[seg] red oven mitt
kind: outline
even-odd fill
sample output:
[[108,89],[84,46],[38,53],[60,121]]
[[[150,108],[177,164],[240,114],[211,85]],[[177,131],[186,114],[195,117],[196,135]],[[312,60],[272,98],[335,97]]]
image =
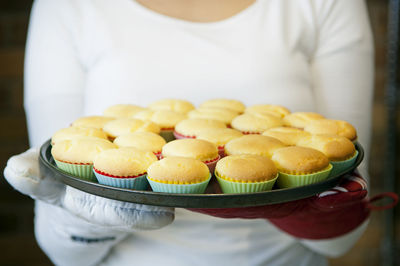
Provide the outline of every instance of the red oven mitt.
[[[189,209],[192,211],[210,215],[222,218],[236,218],[253,219],[260,218],[267,219],[273,224],[282,230],[295,237],[307,239],[324,239],[336,237],[348,233],[357,227],[368,218],[371,210],[386,209],[394,207],[397,203],[399,197],[394,193],[384,193],[376,196],[370,199],[367,198],[367,184],[357,171],[351,174],[344,175],[340,183],[335,187],[329,190],[308,198],[284,203],[269,205],[252,207],[230,208],[206,209]],[[390,205],[379,207],[371,205],[371,202],[384,197],[388,197],[394,199]]]

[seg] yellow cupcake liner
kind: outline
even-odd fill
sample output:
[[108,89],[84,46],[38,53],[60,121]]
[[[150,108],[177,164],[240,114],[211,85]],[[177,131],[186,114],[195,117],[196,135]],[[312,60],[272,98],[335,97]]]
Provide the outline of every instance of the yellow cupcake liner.
[[279,176],[277,182],[278,187],[281,188],[289,188],[302,186],[311,184],[319,182],[326,179],[329,175],[333,167],[332,164],[328,164],[330,165],[325,169],[321,171],[315,173],[309,174],[291,174],[280,172],[279,171]]
[[358,156],[358,151],[356,150],[355,154],[351,157],[348,159],[341,161],[332,161],[330,162],[332,165],[333,166],[330,176],[334,176],[339,174],[343,172],[354,164]]
[[225,194],[234,193],[248,193],[266,191],[271,190],[275,183],[278,177],[278,175],[273,179],[267,181],[257,182],[245,182],[231,181],[220,177],[216,171],[215,175],[223,193]]
[[200,194],[204,193],[211,178],[211,173],[209,177],[207,180],[206,180],[202,182],[193,184],[179,184],[163,183],[155,181],[147,177],[147,179],[151,187],[154,192],[178,193],[181,194]]
[[88,181],[97,181],[97,180],[93,172],[93,165],[91,164],[78,164],[70,163],[59,161],[55,159],[56,164],[59,169],[72,175]]

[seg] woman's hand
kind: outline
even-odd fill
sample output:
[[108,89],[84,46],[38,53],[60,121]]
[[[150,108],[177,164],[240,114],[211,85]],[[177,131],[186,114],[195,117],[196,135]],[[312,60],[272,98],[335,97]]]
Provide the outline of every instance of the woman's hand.
[[111,248],[130,233],[139,230],[151,230],[161,228],[171,223],[174,219],[174,208],[169,208],[136,204],[107,199],[83,192],[60,183],[50,176],[41,175],[39,169],[39,149],[31,149],[23,153],[10,158],[4,171],[4,175],[8,182],[17,190],[37,200],[36,205],[35,232],[39,245],[56,265],[94,265],[101,261],[108,253]]
[[[371,207],[367,198],[367,186],[365,180],[360,176],[358,172],[354,172],[343,177],[339,185],[332,189],[308,198],[284,203],[262,206],[238,208],[200,209],[190,209],[194,211],[222,218],[236,218],[253,219],[260,218],[267,219],[277,227],[295,237],[306,239],[326,239],[340,236],[349,232],[357,227],[368,218]],[[397,202],[397,196],[393,193],[385,196],[391,197],[394,201],[390,207],[394,206]]]

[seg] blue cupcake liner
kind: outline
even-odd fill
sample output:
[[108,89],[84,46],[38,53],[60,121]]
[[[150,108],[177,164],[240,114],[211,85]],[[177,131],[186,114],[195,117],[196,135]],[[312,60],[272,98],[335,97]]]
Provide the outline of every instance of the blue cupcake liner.
[[122,178],[112,177],[100,174],[93,170],[94,173],[98,181],[98,183],[105,185],[112,186],[112,187],[125,188],[139,190],[146,190],[148,186],[147,177],[146,173],[140,176],[132,178]]

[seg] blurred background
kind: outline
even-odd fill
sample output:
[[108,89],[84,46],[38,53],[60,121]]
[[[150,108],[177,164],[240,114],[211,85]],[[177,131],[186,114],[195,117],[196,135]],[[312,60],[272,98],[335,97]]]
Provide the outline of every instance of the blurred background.
[[[3,125],[0,131],[0,162],[1,176],[9,156],[25,151],[28,147],[28,143],[23,104],[23,71],[24,49],[31,5],[33,0],[0,0],[0,124]],[[0,177],[0,265],[51,265],[51,263],[37,245],[33,232],[33,200],[13,190],[4,179]],[[388,145],[396,145],[385,140],[388,133],[387,112],[385,96],[385,88],[387,79],[388,15],[388,0],[367,0],[368,7],[375,41],[376,56],[375,91],[373,126],[373,137],[370,166],[371,182],[370,195],[375,195],[385,190],[384,176],[387,176],[385,159],[385,152]],[[385,239],[385,231],[393,225],[387,223],[384,212],[374,212],[367,230],[355,246],[343,257],[330,260],[331,265],[361,265],[365,266],[374,265],[400,265],[400,217],[394,217],[393,230],[390,234],[395,245],[391,253],[383,248],[388,246],[388,235]],[[392,132],[394,137],[400,129],[395,123],[394,128],[396,132]],[[397,182],[397,191],[399,191],[399,182]],[[394,148],[399,149],[398,145]]]

